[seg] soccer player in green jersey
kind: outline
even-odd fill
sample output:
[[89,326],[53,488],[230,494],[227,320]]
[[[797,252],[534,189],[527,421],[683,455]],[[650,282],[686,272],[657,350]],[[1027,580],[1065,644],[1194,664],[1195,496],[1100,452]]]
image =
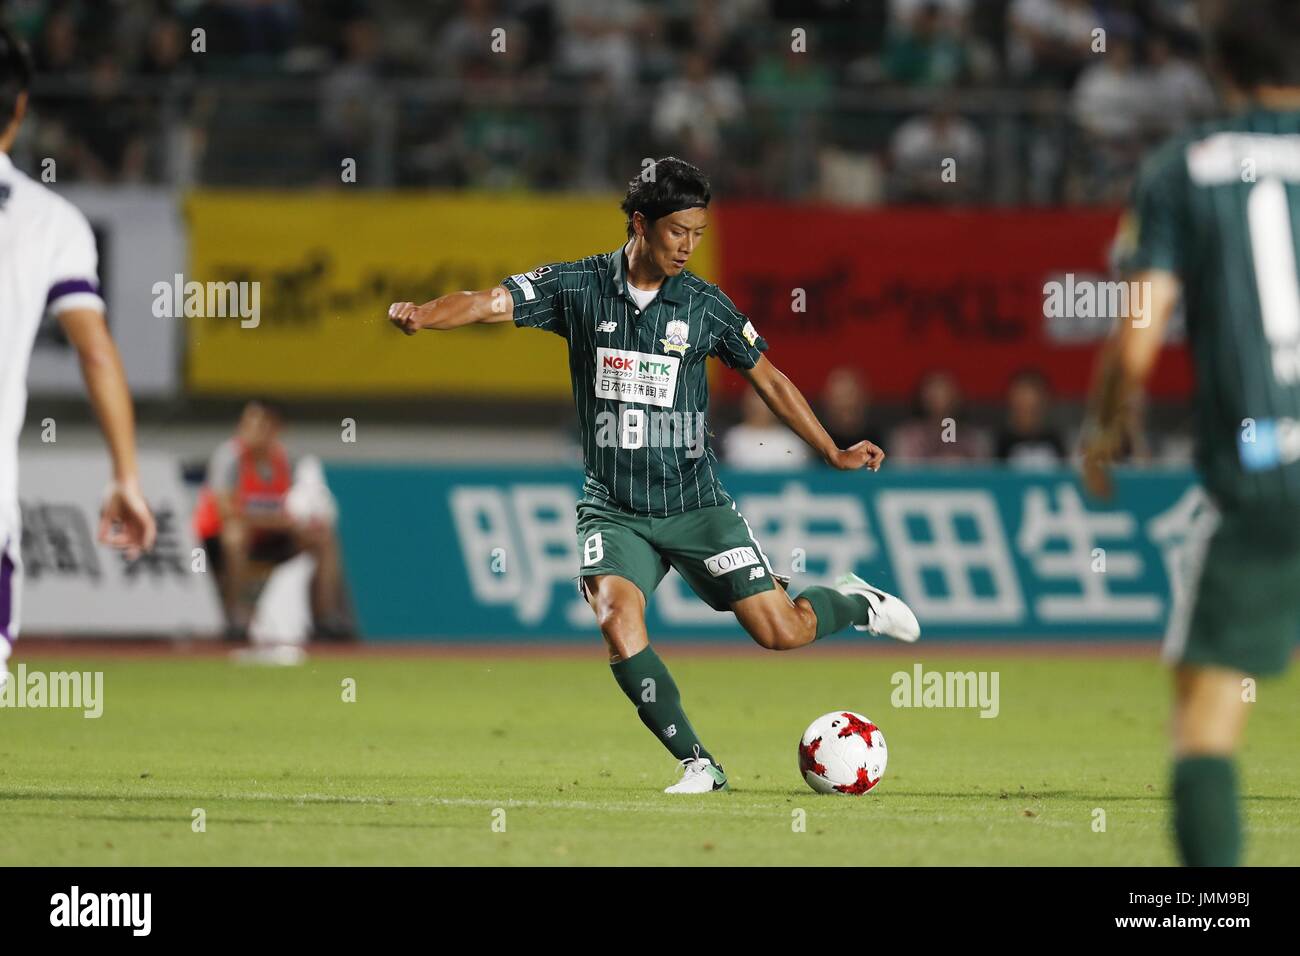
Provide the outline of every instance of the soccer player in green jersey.
[[700,169],[672,157],[659,160],[631,182],[622,206],[627,218],[627,241],[615,251],[510,276],[490,290],[453,293],[420,305],[408,302],[392,304],[388,316],[402,331],[445,330],[474,323],[504,323],[548,330],[565,337],[586,473],[577,519],[581,591],[596,615],[616,681],[647,726],[680,763],[682,778],[666,792],[697,793],[723,789],[728,778],[687,720],[676,683],[649,643],[644,617],[647,600],[670,567],[678,571],[697,595],[717,611],[730,610],[758,644],[773,651],[797,648],[850,626],[910,642],[919,637],[917,620],[905,603],[848,573],[832,587],[808,587],[792,600],[717,475],[704,421],[708,405],[706,358],[715,356],[744,375],[774,413],[829,464],[842,470],[879,469],[885,452],[866,440],[844,450],[835,445],[799,390],[764,355],[767,343],[720,289],[685,270],[709,223],[710,187]]
[[1173,770],[1174,832],[1181,858],[1188,865],[1235,865],[1241,857],[1241,833],[1234,757],[1242,737],[1249,707],[1246,677],[1281,673],[1291,657],[1300,623],[1300,283],[1297,278],[1300,226],[1300,1],[1253,0],[1212,10],[1211,47],[1234,95],[1245,99],[1241,113],[1178,137],[1150,157],[1140,172],[1117,250],[1137,307],[1119,322],[1099,361],[1084,449],[1084,480],[1097,495],[1109,496],[1108,464],[1122,447],[1124,408],[1150,374],[1176,303],[1182,297],[1196,377],[1197,463],[1212,502],[1193,529],[1184,600],[1176,600],[1164,649],[1174,665]]

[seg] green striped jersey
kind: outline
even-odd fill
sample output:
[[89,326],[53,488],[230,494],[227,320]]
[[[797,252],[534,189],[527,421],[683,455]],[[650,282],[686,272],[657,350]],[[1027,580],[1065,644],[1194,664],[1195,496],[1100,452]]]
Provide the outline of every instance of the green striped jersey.
[[585,471],[583,498],[639,515],[666,516],[731,502],[716,475],[717,461],[707,437],[708,388],[706,358],[714,355],[734,369],[752,369],[768,345],[720,288],[687,271],[666,279],[655,297],[642,312],[627,290],[625,249],[572,262],[555,263],[501,281],[513,296],[515,325],[549,330],[564,337],[568,344],[570,373],[583,450]]
[[1255,111],[1207,124],[1166,144],[1145,163],[1136,183],[1133,202],[1118,244],[1119,262],[1127,273],[1152,268],[1176,273],[1183,286],[1189,343],[1196,373],[1197,459],[1208,489],[1224,504],[1300,503],[1300,284],[1297,279],[1300,227],[1300,112]]

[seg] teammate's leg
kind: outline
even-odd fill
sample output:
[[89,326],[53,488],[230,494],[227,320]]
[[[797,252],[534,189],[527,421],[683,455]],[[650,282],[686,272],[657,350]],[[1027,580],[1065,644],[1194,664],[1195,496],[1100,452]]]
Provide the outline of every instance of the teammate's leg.
[[1183,556],[1176,569],[1175,599],[1163,655],[1175,666],[1172,732],[1174,765],[1172,774],[1173,834],[1182,862],[1189,865],[1232,866],[1241,861],[1244,817],[1240,804],[1236,759],[1252,697],[1246,694],[1244,680],[1282,674],[1289,662],[1300,617],[1300,514],[1274,508],[1264,512],[1208,509],[1195,520]]
[[1175,671],[1175,698],[1172,731],[1175,760],[1173,773],[1174,831],[1182,863],[1193,866],[1236,866],[1240,859],[1242,842],[1235,757],[1247,721],[1248,705],[1243,699],[1243,673],[1228,668],[1184,665]]
[[583,593],[594,612],[603,637],[608,647],[611,670],[618,685],[634,706],[642,722],[678,761],[700,758],[708,759],[717,768],[717,762],[701,742],[683,709],[679,690],[669,671],[649,643],[644,617],[645,597],[640,588],[627,579],[612,573],[582,577]]

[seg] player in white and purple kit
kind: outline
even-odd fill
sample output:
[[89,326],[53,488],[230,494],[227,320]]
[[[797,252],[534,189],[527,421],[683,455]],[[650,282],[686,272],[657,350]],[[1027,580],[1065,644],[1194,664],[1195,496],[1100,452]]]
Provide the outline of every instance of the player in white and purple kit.
[[17,445],[25,414],[27,369],[33,344],[44,314],[57,319],[77,352],[90,399],[105,435],[114,468],[101,515],[99,541],[132,552],[151,548],[156,526],[138,485],[133,407],[120,358],[107,326],[97,278],[97,253],[94,237],[86,218],[70,203],[14,168],[8,155],[26,111],[31,74],[30,61],[15,35],[0,25],[0,636],[0,688],[8,679],[7,661],[17,634],[21,533],[18,500]]

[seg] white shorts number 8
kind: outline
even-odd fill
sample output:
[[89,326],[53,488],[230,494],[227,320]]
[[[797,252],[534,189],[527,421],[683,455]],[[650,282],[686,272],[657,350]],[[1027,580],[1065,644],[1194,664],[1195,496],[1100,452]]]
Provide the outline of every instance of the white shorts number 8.
[[587,538],[584,544],[584,566],[589,566],[597,563],[601,561],[603,557],[603,547],[602,536],[600,532],[596,532]]

